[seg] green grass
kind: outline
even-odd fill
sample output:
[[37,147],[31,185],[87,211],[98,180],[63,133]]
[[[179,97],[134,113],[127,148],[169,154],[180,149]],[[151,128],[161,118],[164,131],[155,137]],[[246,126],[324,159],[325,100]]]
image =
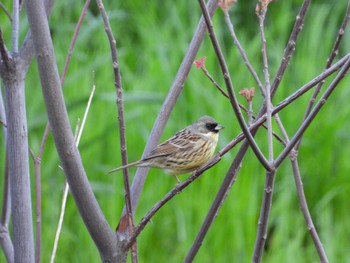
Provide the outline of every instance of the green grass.
[[[141,155],[159,110],[175,76],[200,16],[198,4],[194,1],[105,1],[116,38],[125,99],[125,118],[127,130],[128,156],[130,161],[138,159]],[[93,3],[83,24],[72,57],[64,87],[64,93],[73,131],[78,118],[82,118],[92,85],[94,70],[96,90],[79,148],[86,171],[99,203],[112,229],[116,226],[124,204],[122,174],[106,175],[106,171],[121,164],[117,123],[117,112],[109,48],[97,6]],[[350,241],[349,198],[350,183],[349,178],[350,165],[348,161],[350,124],[348,118],[350,111],[348,104],[349,92],[346,88],[349,84],[348,76],[342,82],[305,134],[299,153],[300,167],[309,208],[330,262],[349,262],[350,253],[347,245]],[[237,151],[237,146],[214,167],[160,210],[140,236],[138,245],[140,262],[181,262],[189,249]],[[194,262],[251,262],[265,179],[264,171],[252,152],[248,151],[237,179],[211,228]],[[300,211],[290,165],[287,160],[278,170],[268,232],[268,239],[262,262],[319,262],[318,257]],[[276,104],[322,71],[345,10],[347,1],[317,1],[312,4],[288,71],[274,100]],[[210,114],[225,126],[217,148],[221,148],[241,131],[229,103],[216,91],[199,69],[192,68],[162,138],[167,138],[202,115]],[[59,214],[64,176],[58,167],[59,161],[51,136],[49,136],[42,161],[43,234],[42,241],[42,262],[49,262]],[[64,225],[58,249],[56,262],[99,262],[99,254],[80,217],[71,195],[68,200]],[[271,76],[275,74],[301,1],[276,1],[271,4],[267,15],[266,30]],[[259,76],[263,79],[260,50],[260,41],[254,4],[240,1],[231,11],[237,34]],[[81,9],[81,2],[56,2],[50,22],[59,71],[62,71],[72,34]],[[235,90],[255,86],[254,111],[260,108],[261,98],[256,86],[232,44],[221,11],[217,10],[214,20],[214,25],[230,70]],[[29,70],[26,82],[29,136],[30,147],[37,153],[47,119],[35,62]],[[153,169],[148,176],[136,214],[136,222],[165,194],[174,186],[175,180],[161,171]],[[301,122],[310,93],[287,108],[280,115],[291,137]],[[197,57],[207,56],[206,66],[213,77],[224,87],[224,83],[208,37],[206,37]],[[0,22],[8,48],[10,48],[10,27],[5,17],[1,14]],[[261,129],[256,138],[264,153],[266,153],[266,132]],[[4,163],[4,139],[0,135],[0,166]],[[340,54],[346,54],[349,34],[346,30],[345,42],[340,48]],[[27,29],[23,10],[21,34],[22,40]],[[3,182],[3,169],[0,168],[0,182]],[[276,144],[276,154],[282,149]],[[0,252],[0,262],[5,260]]]

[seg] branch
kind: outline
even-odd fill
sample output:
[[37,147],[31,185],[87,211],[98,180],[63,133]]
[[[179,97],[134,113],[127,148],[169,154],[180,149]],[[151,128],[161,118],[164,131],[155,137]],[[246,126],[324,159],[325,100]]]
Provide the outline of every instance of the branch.
[[[15,262],[34,262],[34,252],[33,233],[31,196],[28,151],[28,137],[26,113],[24,74],[20,67],[17,67],[16,62],[12,59],[7,51],[0,31],[0,47],[1,59],[6,67],[1,67],[0,72],[5,88],[5,96],[7,127],[6,150],[6,163],[9,182],[9,188],[11,199],[4,200],[6,207],[11,201],[11,211],[13,230],[13,253],[11,247],[6,253],[12,258],[12,254]],[[12,49],[13,53],[17,53],[18,49],[19,7],[19,1],[14,1],[13,6],[12,41]],[[8,246],[10,246],[10,243],[6,242]],[[5,229],[8,225],[4,225]]]
[[230,99],[230,102],[235,114],[242,129],[255,154],[263,166],[268,170],[272,169],[270,165],[260,150],[248,128],[239,107],[238,102],[232,87],[231,79],[229,74],[228,69],[223,56],[221,50],[214,32],[210,16],[203,0],[199,0],[199,4],[206,22],[207,27],[212,44],[220,65]]
[[33,40],[41,82],[43,94],[50,124],[58,153],[75,201],[81,215],[99,251],[103,261],[115,261],[118,255],[115,254],[115,249],[117,245],[117,241],[114,234],[109,227],[107,222],[97,202],[87,178],[71,129],[62,93],[56,62],[54,56],[53,47],[48,24],[43,4],[41,0],[33,0],[26,3],[27,14]]
[[[116,87],[117,99],[118,116],[119,128],[120,146],[122,159],[122,164],[125,165],[128,163],[127,152],[126,139],[125,130],[124,111],[123,96],[123,92],[121,79],[118,60],[117,52],[116,41],[113,35],[112,31],[106,11],[103,5],[102,0],[97,0],[97,3],[104,22],[105,29],[109,42],[111,51],[112,61],[114,72],[114,83]],[[131,235],[134,230],[134,220],[132,211],[130,191],[130,187],[128,170],[126,167],[123,171],[124,188],[125,196],[126,213],[128,218],[129,235]],[[137,253],[136,242],[132,247],[132,263],[138,262]],[[126,231],[123,228],[122,231]]]
[[300,172],[297,156],[297,152],[293,150],[292,150],[290,154],[291,163],[292,163],[293,174],[297,190],[300,207],[301,210],[303,214],[308,231],[309,231],[312,238],[321,262],[324,263],[328,263],[327,255],[326,254],[317,232],[314,224],[313,223],[311,215],[309,210],[308,207],[305,195],[303,188],[303,185],[301,177]]
[[[227,94],[214,79],[210,74],[204,65],[205,57],[194,62],[197,68],[201,68],[201,69],[205,75],[214,85],[220,92],[223,96],[229,99],[229,97]],[[253,115],[252,103],[252,99],[248,100],[247,99],[249,109],[248,109],[241,104],[239,104],[239,106],[243,111],[247,113],[249,122],[248,120],[249,127],[252,123],[252,119],[253,120],[257,119],[255,115]],[[273,136],[284,145],[286,144],[281,137],[276,134],[277,133],[273,132]],[[267,127],[264,123],[262,126],[266,129],[267,129]],[[242,95],[242,89],[238,94]],[[254,92],[254,88],[252,88],[253,90],[253,94]],[[250,92],[252,91],[247,91]]]
[[[177,185],[167,194],[158,202],[154,205],[150,211],[142,218],[139,224],[135,229],[134,233],[129,239],[128,243],[129,245],[134,241],[144,228],[151,219],[155,213],[177,194],[178,194],[190,184],[202,175],[208,169],[213,166],[221,160],[221,157],[231,150],[231,149],[245,138],[243,133],[241,133],[224,147],[209,161],[205,165],[200,168],[191,176],[183,182]],[[304,94],[310,89],[325,78],[327,77],[342,65],[346,62],[345,58],[350,58],[350,53],[349,55],[333,66],[325,72],[315,78],[296,92],[287,98],[276,107],[273,112],[273,115],[277,114],[278,112]],[[255,130],[260,126],[266,121],[266,115],[261,117],[249,128],[252,133]]]
[[[29,30],[18,53],[20,58],[18,61],[20,65],[24,71],[27,71],[34,55],[34,48],[31,36],[31,31]],[[53,6],[55,1],[56,0],[43,0],[45,6],[46,16],[49,17]]]
[[[338,49],[343,36],[347,25],[350,18],[350,2],[349,0],[347,10],[345,15],[341,26],[338,32],[338,34],[329,57],[326,64],[325,69],[329,68],[331,65],[334,59],[338,53]],[[324,83],[325,82],[320,82],[314,91],[310,100],[307,107],[306,111],[304,115],[304,120],[310,113],[317,97]],[[298,148],[301,142],[301,140],[300,140],[296,148]]]
[[31,194],[29,170],[27,126],[25,101],[24,78],[21,77],[23,72],[14,66],[13,60],[4,79],[6,109],[7,129],[6,153],[10,186],[11,204],[11,216],[13,228],[14,262],[34,262],[33,230]]
[[270,76],[268,66],[268,59],[267,54],[266,41],[264,29],[264,23],[267,10],[267,3],[265,7],[262,3],[261,5],[260,14],[258,15],[259,21],[259,26],[261,39],[262,43],[262,47],[261,52],[262,50],[263,67],[263,71],[265,79],[265,89],[264,89],[266,109],[267,119],[267,126],[268,142],[269,162],[272,163],[273,161],[273,145],[272,132],[273,134],[272,125],[272,121],[271,117],[272,109],[271,95],[270,84]]
[[16,53],[18,52],[19,38],[19,13],[20,9],[19,4],[20,6],[19,1],[13,1],[13,9],[12,34],[12,52]]
[[267,172],[266,175],[266,179],[264,191],[264,195],[262,203],[260,215],[258,223],[258,230],[256,239],[255,244],[253,258],[252,262],[256,263],[261,261],[261,258],[267,235],[267,230],[268,220],[270,212],[272,201],[274,181],[276,171],[271,171],[273,172]]
[[[41,160],[46,142],[50,129],[49,122],[47,122],[40,146],[39,151],[37,156],[32,152],[35,167],[36,189],[36,205],[37,211],[36,218],[37,216],[36,239],[36,257],[35,261],[40,263],[41,243],[41,187],[40,183],[41,179]],[[87,12],[90,1],[91,0],[87,0],[83,8],[80,16],[76,26],[74,32],[64,66],[63,72],[61,76],[61,86],[63,85],[68,67],[75,43],[84,18]],[[51,261],[54,261],[55,249],[57,246],[56,239],[58,243],[58,241],[60,230],[59,228],[56,233],[54,247],[53,252],[51,257]],[[51,9],[52,5],[51,1],[46,1],[47,5],[46,6],[47,12]],[[31,46],[33,42],[29,41]],[[64,195],[64,198],[67,198],[67,195]],[[32,47],[32,53],[34,50]],[[69,188],[67,188],[67,194]]]
[[[263,69],[265,80],[265,97],[266,111],[268,142],[269,162],[273,165],[274,157],[273,153],[272,120],[272,105],[271,98],[270,79],[268,67],[268,62],[266,46],[266,41],[264,29],[264,23],[268,5],[269,1],[268,0],[264,3],[263,1],[257,6],[260,12],[258,13],[260,33],[262,42],[262,47]],[[252,262],[260,262],[267,235],[267,231],[268,221],[272,204],[272,199],[274,187],[274,181],[276,170],[266,171],[266,178],[263,199],[260,214],[258,226],[257,236],[256,238]]]
[[256,72],[250,62],[246,54],[237,37],[232,23],[229,16],[228,10],[225,10],[224,13],[224,17],[234,44],[236,46],[240,53],[243,60],[249,71],[253,77],[257,84],[262,94],[265,94],[263,86]]
[[[309,231],[312,238],[315,246],[320,258],[320,262],[328,263],[328,260],[322,244],[319,237],[315,227],[313,223],[311,215],[309,211],[304,191],[298,161],[298,153],[294,148],[289,155],[290,160],[292,166],[294,179],[296,186],[300,208],[304,217],[308,231]],[[282,132],[284,139],[289,143],[289,138],[285,129],[277,113],[275,116],[277,124],[278,124]]]
[[274,80],[271,86],[271,97],[273,97],[278,88],[284,74],[284,73],[295,50],[296,41],[297,41],[299,34],[301,31],[303,27],[305,17],[307,12],[310,5],[310,0],[304,0],[303,4],[302,5],[296,18],[296,20],[292,31],[289,38],[287,46],[284,51],[283,57],[274,79]]
[[315,106],[308,116],[304,121],[294,136],[287,145],[275,161],[275,164],[277,168],[290,152],[292,149],[294,147],[305,131],[309,126],[315,117],[326,102],[329,97],[334,90],[337,86],[339,82],[343,79],[347,72],[350,66],[350,60],[349,58],[335,78],[321,97],[319,101]]
[[[192,262],[200,247],[211,224],[218,213],[227,195],[228,191],[232,186],[235,181],[243,158],[249,146],[249,142],[244,141],[228,171],[220,188],[212,204],[191,248],[184,261],[186,263]],[[291,103],[318,83],[340,68],[350,58],[350,54],[348,54],[338,62],[330,68],[316,77],[297,91],[277,105],[273,110],[272,114],[275,114]],[[220,160],[217,156],[222,156],[235,146],[236,144],[244,139],[243,133],[242,133],[234,139],[206,164],[212,166]],[[258,127],[266,120],[266,116],[262,115],[249,127],[253,135],[256,132]]]
[[41,163],[41,159],[36,157],[33,151],[29,148],[29,151],[32,157],[34,162],[35,176],[35,189],[36,217],[36,233],[35,238],[36,236],[35,249],[35,261],[36,263],[40,263],[41,249],[41,244],[42,222],[42,215],[41,204],[42,206],[41,197],[41,168],[40,170]]

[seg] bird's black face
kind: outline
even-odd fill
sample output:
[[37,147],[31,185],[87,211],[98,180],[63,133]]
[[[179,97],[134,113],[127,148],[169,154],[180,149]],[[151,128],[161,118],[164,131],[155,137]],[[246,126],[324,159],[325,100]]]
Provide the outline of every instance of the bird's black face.
[[220,129],[225,128],[217,123],[216,123],[209,122],[205,124],[207,130],[214,133],[218,133]]
[[216,123],[206,123],[205,125],[208,130],[212,132],[216,133],[220,130],[218,130],[216,128],[218,124]]
[[216,120],[209,116],[203,116],[193,124],[189,127],[193,127],[194,128],[191,128],[200,133],[207,134],[213,133],[216,134],[224,127],[219,124],[218,124]]

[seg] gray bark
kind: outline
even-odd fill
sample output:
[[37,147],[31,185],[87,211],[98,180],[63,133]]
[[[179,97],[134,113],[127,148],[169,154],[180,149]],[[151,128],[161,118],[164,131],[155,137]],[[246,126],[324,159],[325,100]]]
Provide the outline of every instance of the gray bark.
[[34,262],[34,251],[32,219],[31,192],[30,186],[29,165],[26,111],[24,83],[24,74],[19,70],[15,61],[11,60],[9,64],[11,68],[3,77],[5,91],[7,130],[7,146],[8,170],[10,182],[11,202],[11,209],[13,232],[14,258],[15,262]]
[[104,262],[115,262],[118,260],[117,249],[117,240],[115,235],[109,226],[97,202],[87,178],[75,141],[70,125],[61,88],[59,76],[53,50],[53,47],[49,29],[42,1],[38,0],[33,0],[26,3],[27,14],[32,36],[40,77],[47,112],[57,150],[74,199],[85,224],[97,247]]

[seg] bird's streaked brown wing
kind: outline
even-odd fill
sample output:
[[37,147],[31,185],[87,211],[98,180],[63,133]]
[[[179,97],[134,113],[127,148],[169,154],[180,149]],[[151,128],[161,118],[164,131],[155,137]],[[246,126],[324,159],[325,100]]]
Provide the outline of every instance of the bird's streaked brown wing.
[[196,142],[201,139],[201,137],[187,129],[183,129],[175,134],[175,135],[166,141],[159,145],[154,149],[152,151],[149,155],[142,160],[149,160],[158,157],[167,156],[172,154],[176,154],[180,152],[188,150],[188,149],[193,147]]

